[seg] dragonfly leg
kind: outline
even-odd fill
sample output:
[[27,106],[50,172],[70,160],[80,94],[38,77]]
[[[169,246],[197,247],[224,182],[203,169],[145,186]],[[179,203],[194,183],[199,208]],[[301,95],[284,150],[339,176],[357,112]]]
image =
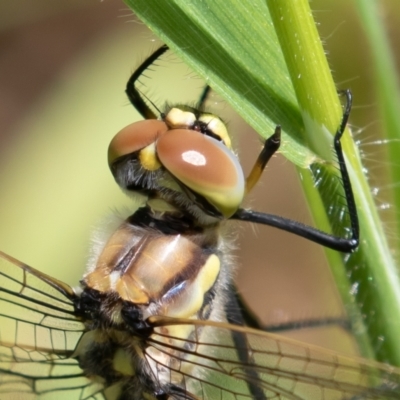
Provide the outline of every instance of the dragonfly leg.
[[279,149],[281,141],[281,128],[279,124],[275,129],[274,134],[272,135],[265,141],[264,146],[257,159],[250,173],[246,179],[246,186],[245,193],[248,194],[258,181],[260,178],[264,170],[266,165],[272,156]]

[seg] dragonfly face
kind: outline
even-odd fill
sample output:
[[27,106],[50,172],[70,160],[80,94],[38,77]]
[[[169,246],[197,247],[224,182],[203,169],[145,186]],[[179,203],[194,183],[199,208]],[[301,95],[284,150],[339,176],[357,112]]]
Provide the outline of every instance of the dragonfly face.
[[[117,183],[124,189],[131,191],[140,191],[165,203],[161,208],[175,209],[189,214],[194,220],[211,216],[228,218],[237,210],[244,197],[245,184],[242,169],[236,157],[232,152],[230,139],[224,124],[217,116],[200,112],[194,109],[173,107],[163,116],[163,121],[149,120],[130,125],[117,134],[110,144],[108,157],[110,166]],[[158,207],[152,204],[153,210]]]
[[[233,263],[230,257],[229,218],[266,223],[261,214],[250,214],[239,208],[243,198],[256,182],[266,163],[279,146],[279,127],[266,143],[249,177],[245,179],[239,163],[232,149],[225,125],[219,118],[203,111],[204,96],[197,109],[178,106],[170,108],[157,121],[134,85],[139,75],[167,49],[163,47],[140,66],[128,83],[128,95],[135,106],[148,120],[130,125],[117,134],[110,144],[108,161],[116,181],[125,191],[147,195],[147,203],[123,221],[99,249],[84,275],[79,290],[73,290],[67,285],[0,252],[0,399],[96,399],[119,400],[154,399],[319,399],[329,400],[359,398],[372,399],[397,399],[400,395],[400,371],[377,363],[348,358],[260,331],[227,323],[238,322],[239,310],[232,292]],[[317,241],[324,243],[326,236],[319,236],[310,228]],[[336,136],[339,142],[347,118]],[[343,243],[354,248],[355,238]]]

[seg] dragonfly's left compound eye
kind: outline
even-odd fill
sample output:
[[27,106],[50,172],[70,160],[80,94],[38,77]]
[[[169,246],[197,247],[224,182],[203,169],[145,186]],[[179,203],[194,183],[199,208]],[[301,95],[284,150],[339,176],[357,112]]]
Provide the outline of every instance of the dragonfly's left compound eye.
[[198,132],[187,129],[174,129],[158,139],[156,147],[158,157],[165,168],[180,181],[194,192],[202,196],[220,212],[224,217],[229,218],[238,208],[243,200],[245,189],[245,181],[242,169],[235,155],[222,142]]
[[118,159],[140,151],[138,157],[142,166],[148,170],[154,170],[160,168],[160,165],[155,154],[155,143],[158,138],[167,132],[168,128],[166,124],[162,121],[156,120],[145,120],[130,124],[117,133],[112,140],[108,149],[108,162],[111,169],[113,170],[113,165]]

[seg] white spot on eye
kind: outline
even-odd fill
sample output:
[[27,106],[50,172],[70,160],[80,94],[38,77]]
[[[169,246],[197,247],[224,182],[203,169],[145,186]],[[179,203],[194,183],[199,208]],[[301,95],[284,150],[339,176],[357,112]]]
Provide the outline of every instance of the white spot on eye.
[[187,151],[182,154],[182,159],[187,163],[196,166],[202,166],[207,164],[206,159],[203,154],[193,150],[189,150],[191,151]]

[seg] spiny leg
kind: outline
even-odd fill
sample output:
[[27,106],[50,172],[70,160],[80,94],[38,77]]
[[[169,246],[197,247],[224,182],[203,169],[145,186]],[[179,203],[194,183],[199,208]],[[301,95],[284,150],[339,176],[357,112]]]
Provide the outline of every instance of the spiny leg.
[[140,92],[135,86],[136,82],[144,72],[147,69],[160,57],[169,49],[167,45],[163,45],[147,58],[135,71],[131,76],[128,81],[126,88],[126,93],[129,99],[132,104],[141,115],[146,119],[156,119],[158,118],[145,102],[144,97]]
[[277,228],[297,235],[324,246],[342,252],[352,252],[359,246],[359,225],[357,211],[351,184],[344,157],[340,140],[345,130],[351,110],[352,100],[352,96],[350,90],[346,90],[338,94],[345,94],[347,101],[340,125],[334,137],[334,147],[338,160],[346,201],[350,216],[351,230],[351,238],[345,238],[339,237],[293,220],[271,214],[257,212],[250,210],[240,209],[230,218],[272,226]]
[[205,110],[204,109],[204,106],[212,89],[211,88],[208,84],[204,88],[202,93],[197,103],[196,108],[201,111]]
[[259,180],[268,162],[272,156],[279,149],[281,141],[281,126],[276,126],[274,134],[269,137],[265,142],[264,146],[257,159],[250,173],[246,179],[246,185],[245,194],[247,195]]

